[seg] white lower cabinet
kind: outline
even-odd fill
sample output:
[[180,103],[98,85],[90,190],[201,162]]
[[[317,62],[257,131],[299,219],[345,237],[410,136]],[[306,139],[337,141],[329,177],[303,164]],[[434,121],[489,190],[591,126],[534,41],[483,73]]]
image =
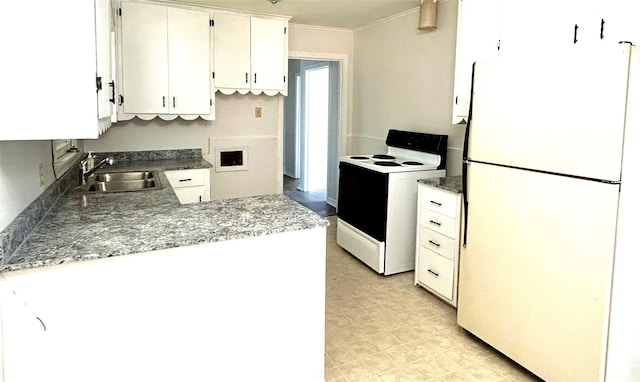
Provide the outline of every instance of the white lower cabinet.
[[455,265],[453,261],[438,254],[420,246],[417,261],[419,264],[416,271],[416,275],[419,285],[423,285],[428,289],[437,293],[448,300],[453,300],[454,284],[454,273]]
[[418,194],[418,214],[417,223],[415,284],[423,287],[453,306],[457,306],[457,289],[460,237],[462,199],[461,194],[441,189],[420,182]]
[[197,203],[206,201],[210,201],[210,169],[189,169],[187,170],[181,170],[165,171],[165,175],[168,177],[169,182],[181,204]]
[[[324,364],[325,226],[309,229],[155,251],[4,273],[0,279],[0,315],[3,329],[0,338],[0,382],[79,382],[272,381],[323,381]],[[290,272],[290,263],[304,267],[305,272]],[[247,358],[252,360],[252,368],[245,367]],[[243,277],[232,271],[243,269]],[[305,256],[300,256],[300,248],[305,247]],[[211,276],[212,269],[217,269],[216,276]]]

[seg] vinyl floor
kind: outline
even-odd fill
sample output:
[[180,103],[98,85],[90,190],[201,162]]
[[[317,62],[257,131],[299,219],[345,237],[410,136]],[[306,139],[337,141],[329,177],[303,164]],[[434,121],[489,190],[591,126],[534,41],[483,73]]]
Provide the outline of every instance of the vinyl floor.
[[414,273],[410,272],[389,276],[380,276],[336,244],[336,216],[331,216],[327,234],[326,317],[325,352],[325,377],[327,382],[354,382],[431,381],[443,382],[464,381],[541,381],[532,374],[461,328],[456,323],[456,310],[420,287],[414,285]]

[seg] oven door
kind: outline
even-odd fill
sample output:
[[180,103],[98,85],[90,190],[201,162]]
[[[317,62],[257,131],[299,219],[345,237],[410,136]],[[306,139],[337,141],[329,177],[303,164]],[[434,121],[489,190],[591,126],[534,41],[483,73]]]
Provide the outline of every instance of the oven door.
[[350,163],[340,162],[338,206],[337,214],[339,218],[381,242],[386,241],[387,206],[389,175],[373,171]]

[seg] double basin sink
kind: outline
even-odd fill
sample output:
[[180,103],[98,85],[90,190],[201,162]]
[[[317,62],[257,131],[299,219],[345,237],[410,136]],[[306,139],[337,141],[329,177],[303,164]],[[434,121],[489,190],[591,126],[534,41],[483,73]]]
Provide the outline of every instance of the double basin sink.
[[85,192],[95,192],[100,193],[138,191],[152,190],[161,188],[157,171],[132,171],[128,172],[113,172],[93,174],[87,178],[86,183],[75,189],[76,191]]

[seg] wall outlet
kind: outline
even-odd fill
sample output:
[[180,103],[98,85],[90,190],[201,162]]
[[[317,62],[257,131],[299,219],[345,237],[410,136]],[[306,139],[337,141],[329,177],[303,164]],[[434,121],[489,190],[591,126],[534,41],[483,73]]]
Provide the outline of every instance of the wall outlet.
[[39,165],[39,183],[40,187],[44,186],[45,182],[44,175],[44,166],[41,162]]
[[262,116],[262,108],[260,107],[256,107],[255,110],[255,117],[257,118],[261,118]]

